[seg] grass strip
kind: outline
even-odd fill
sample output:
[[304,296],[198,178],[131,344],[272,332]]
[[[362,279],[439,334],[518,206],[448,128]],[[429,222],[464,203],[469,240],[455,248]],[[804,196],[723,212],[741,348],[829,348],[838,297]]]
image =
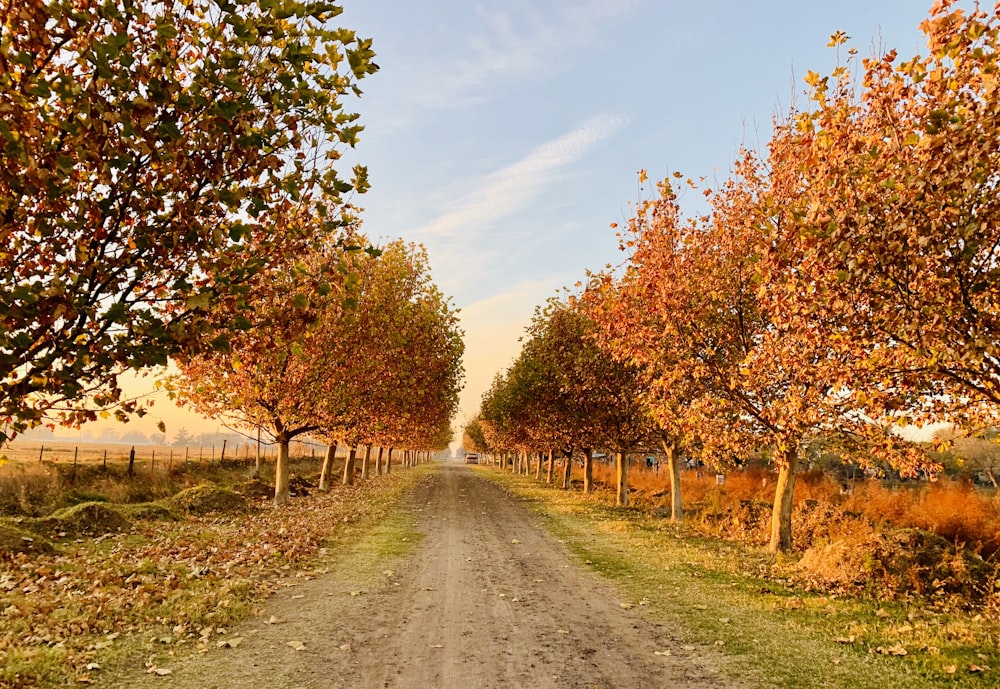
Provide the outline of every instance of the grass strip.
[[542,518],[542,524],[574,554],[579,562],[612,582],[623,597],[646,607],[650,615],[676,629],[687,641],[721,651],[727,658],[725,672],[753,686],[799,689],[919,689],[933,687],[996,687],[1000,679],[999,626],[979,614],[937,610],[929,601],[883,602],[805,591],[788,574],[790,563],[751,546],[705,538],[640,510],[615,508],[608,503],[608,495],[585,496],[577,492],[554,490],[531,479],[483,468],[479,471],[518,496]]

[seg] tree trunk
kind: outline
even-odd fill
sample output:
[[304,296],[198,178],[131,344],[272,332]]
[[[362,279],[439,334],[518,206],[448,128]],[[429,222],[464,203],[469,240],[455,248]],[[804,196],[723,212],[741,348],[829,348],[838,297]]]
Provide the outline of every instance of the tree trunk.
[[661,444],[667,459],[670,480],[671,502],[671,521],[675,523],[683,522],[682,492],[681,483],[680,457],[675,442],[670,442],[665,438],[661,438]]
[[584,480],[583,489],[585,494],[589,494],[593,492],[593,452],[592,448],[583,448],[584,457],[583,480]]
[[376,474],[381,476],[384,472],[383,469],[384,463],[383,465],[384,448],[380,445],[376,463]]
[[572,459],[573,452],[571,448],[566,454],[561,489],[566,490],[570,488],[571,481]]
[[615,452],[616,474],[616,505],[624,507],[628,506],[627,460],[623,452]]
[[278,451],[275,466],[275,496],[274,501],[276,506],[282,506],[286,505],[290,502],[289,479],[289,439],[285,437],[277,437]]
[[541,481],[542,477],[543,453],[539,451],[537,454],[537,460],[535,476],[536,480]]
[[792,546],[792,502],[797,466],[797,445],[785,451],[781,459],[771,519],[771,536],[768,549],[772,553],[789,551]]
[[257,434],[257,439],[255,453],[255,460],[253,473],[251,474],[251,478],[255,479],[259,479],[260,477],[262,465],[261,452],[261,429],[258,427]]
[[330,487],[329,484],[329,478],[334,460],[336,455],[337,447],[337,443],[332,443],[328,445],[323,461],[319,483],[319,491],[328,491]]
[[354,481],[354,466],[356,458],[357,449],[356,446],[351,446],[348,456],[346,460],[343,475],[343,485],[347,486],[349,485],[353,485]]
[[361,476],[362,480],[367,480],[370,475],[370,470],[371,446],[370,444],[366,446],[365,454],[362,463],[362,472]]
[[385,466],[385,473],[387,474],[391,473],[391,462],[393,450],[394,448],[390,447],[387,454]]

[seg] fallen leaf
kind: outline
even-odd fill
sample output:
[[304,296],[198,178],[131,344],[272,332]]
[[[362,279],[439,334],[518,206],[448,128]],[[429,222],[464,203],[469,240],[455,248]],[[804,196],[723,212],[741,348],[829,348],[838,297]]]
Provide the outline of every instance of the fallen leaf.
[[971,673],[979,673],[984,672],[990,668],[987,666],[981,666],[974,664],[970,664],[968,670]]
[[434,644],[429,646],[431,647],[429,648],[441,649],[439,648],[444,648],[444,645],[442,644]]
[[519,539],[514,538],[511,541],[512,544],[519,544],[521,543]]
[[273,615],[264,623],[269,625],[280,624],[285,621]]
[[654,655],[663,656],[671,656],[672,652],[668,649],[669,650],[659,651],[654,651]]
[[632,603],[623,602],[619,604],[621,608],[626,610],[630,609],[634,607]]
[[723,646],[725,645],[725,641],[723,640],[716,640],[714,643],[714,645],[719,646]]
[[696,647],[692,645],[683,645],[681,648],[686,651],[691,651],[695,650]]
[[883,608],[879,608],[875,613],[876,617],[882,618],[886,618],[890,616],[888,612]]
[[287,645],[292,648],[296,651],[302,651],[306,649],[306,647],[303,642],[296,640],[287,642]]
[[569,631],[567,630],[560,629],[559,628],[558,633],[563,634],[569,634]]
[[341,650],[346,652],[350,652],[352,649],[350,643],[344,643],[338,648]]
[[237,648],[243,640],[243,637],[234,637],[230,639],[223,640],[217,641],[217,648]]
[[146,673],[149,674],[153,674],[161,676],[164,676],[172,674],[172,670],[165,668],[154,667],[147,668]]
[[855,642],[856,638],[854,635],[851,635],[846,637],[838,637],[834,640],[838,643],[845,644],[851,644]]
[[957,666],[955,665],[948,665],[943,668],[944,672],[947,674],[955,674],[957,671]]

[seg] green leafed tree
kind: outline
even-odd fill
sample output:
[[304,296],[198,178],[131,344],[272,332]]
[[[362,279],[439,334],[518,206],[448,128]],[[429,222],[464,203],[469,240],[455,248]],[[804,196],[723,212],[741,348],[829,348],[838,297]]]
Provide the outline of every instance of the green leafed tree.
[[293,214],[299,204],[329,203],[328,224],[308,231],[330,231],[340,225],[345,194],[367,188],[366,173],[360,166],[347,179],[335,169],[340,147],[353,145],[361,128],[356,115],[344,109],[346,98],[359,94],[358,81],[375,70],[371,42],[335,25],[339,4],[309,0],[153,0],[1,0],[0,11],[0,337],[0,441],[49,417],[73,424],[94,418],[95,408],[117,406],[121,415],[136,409],[135,403],[121,404],[120,371],[162,364],[183,348],[204,342],[204,333],[234,325],[209,319],[214,301],[241,294],[252,277],[272,261],[301,251],[314,237],[275,230],[274,218]]

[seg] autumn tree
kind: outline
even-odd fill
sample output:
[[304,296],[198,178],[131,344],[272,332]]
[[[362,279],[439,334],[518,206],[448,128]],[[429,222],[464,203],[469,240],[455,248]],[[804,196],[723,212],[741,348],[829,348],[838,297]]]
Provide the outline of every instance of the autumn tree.
[[[683,216],[671,183],[660,183],[660,197],[641,206],[626,234],[625,247],[631,251],[625,289],[631,292],[646,313],[632,316],[635,328],[626,327],[623,348],[630,359],[654,372],[652,403],[665,423],[675,423],[686,433],[696,438],[706,460],[720,465],[732,458],[769,457],[778,470],[772,518],[770,549],[788,550],[792,542],[791,510],[798,460],[805,441],[814,433],[838,431],[851,437],[879,439],[884,456],[900,464],[916,461],[916,455],[899,449],[892,439],[860,415],[845,390],[843,361],[826,340],[822,318],[802,333],[771,314],[765,297],[770,287],[760,266],[768,225],[774,221],[770,211],[767,180],[756,157],[746,152],[720,190],[709,191],[710,213],[692,218]],[[678,398],[667,391],[684,391]]]
[[[304,251],[315,232],[339,225],[344,194],[367,188],[365,169],[357,167],[349,180],[337,173],[338,147],[354,144],[361,127],[344,106],[345,97],[359,93],[357,81],[376,70],[370,40],[331,26],[342,7],[326,0],[139,2],[132,0],[1,0],[0,5],[0,367],[0,440],[56,414],[67,424],[93,419],[97,408],[115,406],[123,416],[138,406],[122,400],[117,376],[125,369],[161,365],[184,348],[220,336],[216,329],[234,326],[209,319],[214,301],[245,290],[248,280],[272,261]],[[298,205],[320,203],[330,203],[327,226],[276,224],[274,219],[293,214]]]
[[[329,366],[329,377],[322,393],[321,418],[322,433],[332,439],[340,439],[352,448],[362,443],[391,449],[402,446],[438,449],[446,428],[450,440],[450,423],[456,409],[463,373],[461,362],[464,346],[455,308],[432,282],[425,248],[398,240],[381,247],[377,256],[358,252],[352,256],[356,280],[349,309],[328,312],[332,319],[323,323],[324,355]],[[349,456],[343,479],[350,482],[352,469]]]
[[486,440],[478,413],[474,418],[467,422],[463,429],[462,446],[468,452],[475,452],[483,455],[490,454],[492,451]]
[[179,373],[171,379],[171,393],[203,415],[224,419],[242,428],[263,430],[279,445],[275,473],[275,504],[282,505],[289,501],[288,449],[291,439],[323,429],[323,403],[336,362],[327,346],[329,333],[323,329],[340,313],[352,309],[351,293],[354,289],[349,270],[354,253],[364,253],[356,248],[346,248],[343,243],[321,247],[299,261],[256,275],[252,299],[222,303],[218,308],[252,307],[255,326],[231,334],[226,349],[211,349],[180,354],[177,358]]
[[559,394],[555,396],[552,412],[569,434],[573,445],[584,451],[584,487],[587,492],[592,489],[592,456],[595,447],[614,451],[616,466],[616,504],[628,505],[627,468],[627,454],[646,438],[650,430],[650,420],[642,401],[642,391],[636,368],[630,362],[618,361],[598,345],[596,324],[575,296],[565,301],[551,299],[543,310],[539,311],[529,330],[539,344],[546,367]]
[[615,451],[618,475],[617,502],[627,506],[627,475],[626,454],[649,432],[649,420],[641,403],[641,395],[633,365],[616,361],[596,344],[594,323],[577,305],[576,300],[552,299],[537,309],[518,358],[494,383],[482,400],[481,415],[487,437],[492,433],[496,442],[523,452],[533,448],[558,448],[565,456],[563,487],[568,488],[573,451],[582,449],[584,453],[584,488],[587,493],[592,489],[592,456],[594,448],[606,448]]
[[[780,123],[770,147],[775,224],[765,266],[775,287],[769,308],[798,328],[820,316],[832,324],[832,343],[860,367],[878,371],[875,384],[851,386],[855,402],[872,416],[900,422],[950,421],[969,432],[995,425],[1000,402],[1000,199],[997,171],[1000,167],[1000,98],[996,78],[1000,65],[1000,7],[963,12],[953,0],[938,1],[921,28],[927,39],[927,53],[903,60],[892,50],[858,63],[854,54],[828,77],[809,72],[810,107]],[[838,32],[830,42],[840,50],[848,37]]]
[[[581,304],[596,325],[595,338],[597,345],[618,360],[630,362],[635,368],[645,405],[655,429],[649,435],[657,436],[666,458],[671,494],[671,521],[683,522],[683,494],[681,482],[681,466],[684,450],[696,442],[696,430],[687,424],[686,415],[688,405],[697,399],[700,389],[685,377],[673,375],[675,362],[683,353],[677,349],[673,338],[663,337],[664,325],[659,322],[663,312],[648,305],[647,300],[655,297],[651,290],[652,284],[643,281],[642,273],[633,267],[616,280],[609,272],[593,274]],[[662,246],[661,269],[677,269],[671,262],[678,259],[681,246]]]

